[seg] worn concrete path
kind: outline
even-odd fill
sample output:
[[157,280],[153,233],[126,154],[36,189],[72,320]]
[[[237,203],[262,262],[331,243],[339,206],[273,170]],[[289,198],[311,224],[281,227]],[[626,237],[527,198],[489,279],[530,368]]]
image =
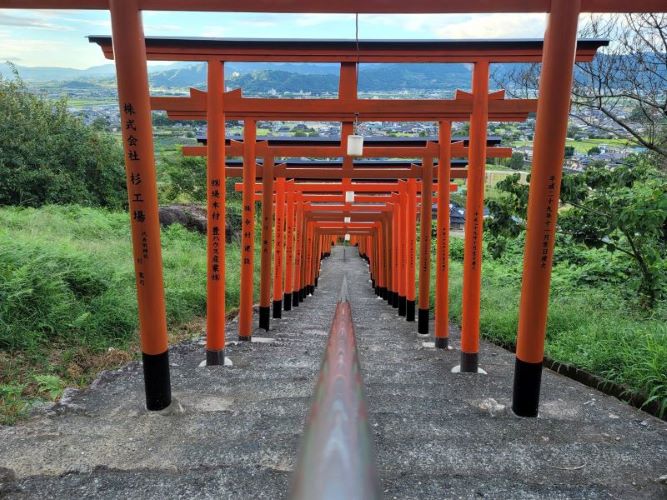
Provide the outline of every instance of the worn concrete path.
[[[103,374],[88,391],[68,394],[63,404],[20,425],[0,428],[0,497],[15,498],[284,498],[343,274],[347,274],[383,489],[387,498],[667,498],[667,487],[657,479],[667,473],[667,424],[603,394],[545,370],[541,413],[538,419],[518,419],[506,410],[510,402],[513,354],[483,342],[480,362],[489,375],[449,373],[458,360],[458,352],[429,349],[416,334],[416,324],[402,321],[385,302],[376,298],[369,285],[366,264],[349,248],[344,262],[340,247],[324,262],[320,285],[314,296],[271,326],[272,343],[232,344],[227,348],[234,367],[198,367],[204,356],[201,343],[183,344],[172,349],[172,385],[180,407],[165,416],[144,412],[140,366],[134,363],[117,372]],[[230,338],[235,338],[235,324],[230,324]],[[452,343],[458,348],[457,332]]]

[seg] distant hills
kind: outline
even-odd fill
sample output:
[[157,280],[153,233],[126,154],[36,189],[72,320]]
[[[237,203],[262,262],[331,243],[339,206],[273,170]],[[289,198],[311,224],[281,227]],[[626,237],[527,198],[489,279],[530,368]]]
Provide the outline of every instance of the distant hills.
[[[335,93],[338,88],[338,68],[334,65],[298,64],[267,64],[258,65],[247,63],[241,65],[226,65],[226,86],[236,88],[241,87],[248,94],[274,91],[278,93],[290,92]],[[361,91],[441,90],[453,90],[457,88],[469,88],[471,75],[469,67],[463,64],[372,64],[362,65],[359,77],[359,87]],[[206,87],[206,68],[201,64],[152,73],[151,84],[156,87]]]
[[[229,63],[225,65],[226,84],[228,88],[242,88],[246,95],[274,93],[336,93],[338,86],[338,64],[310,63],[250,63]],[[414,63],[386,64],[361,64],[359,78],[359,89],[363,92],[398,92],[412,90],[450,92],[456,89],[469,89],[471,85],[471,72],[470,65],[458,63],[446,64],[426,64]],[[35,83],[55,82],[63,87],[66,82],[68,88],[85,88],[75,82],[102,83],[109,85],[115,78],[115,69],[112,63],[81,70],[70,68],[16,66],[21,78],[28,82]],[[207,75],[205,63],[178,62],[167,65],[149,65],[150,80],[152,87],[171,88],[205,87]],[[495,76],[502,79],[502,72],[518,65],[498,65],[493,67]],[[7,78],[13,78],[11,67],[7,64],[0,64],[0,74]],[[597,58],[604,63],[605,54],[599,54]],[[661,73],[666,70],[662,69],[657,70]]]
[[[115,68],[113,64],[107,64],[105,65],[97,66],[82,70],[81,69],[54,67],[32,67],[16,65],[15,67],[22,79],[29,82],[67,81],[111,78],[115,77]],[[11,66],[6,63],[0,63],[0,74],[5,78],[9,79],[13,78],[13,72]]]
[[[226,86],[235,88],[242,87],[245,93],[289,92],[336,93],[338,86],[338,64],[298,63],[230,63],[225,66]],[[437,90],[453,90],[457,88],[470,88],[470,69],[464,64],[416,64],[370,64],[362,65],[359,78],[361,91]],[[30,83],[56,82],[69,88],[85,88],[79,82],[97,83],[110,81],[116,77],[113,63],[83,70],[70,68],[15,66],[21,78]],[[205,87],[207,74],[205,64],[180,62],[164,66],[151,66],[149,70],[151,85],[155,87],[174,88]],[[0,64],[0,73],[6,78],[13,78],[12,68],[7,64]]]

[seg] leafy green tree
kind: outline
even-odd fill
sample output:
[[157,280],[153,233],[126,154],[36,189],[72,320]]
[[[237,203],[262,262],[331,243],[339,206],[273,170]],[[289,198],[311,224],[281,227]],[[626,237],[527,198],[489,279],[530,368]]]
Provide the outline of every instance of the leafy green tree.
[[574,154],[575,150],[574,146],[566,146],[565,149],[565,157],[567,158],[571,158]]
[[204,203],[206,200],[206,159],[197,157],[183,157],[179,155],[175,156],[166,156],[161,163],[158,176],[161,187],[160,196],[161,201],[170,202],[185,202]]
[[116,139],[104,132],[85,125],[77,118],[68,112],[65,100],[51,101],[28,92],[23,82],[17,76],[13,81],[0,79],[0,180],[0,205],[40,206],[46,204],[63,204],[76,203],[81,205],[120,208],[127,204],[122,148]]
[[524,166],[525,162],[523,153],[518,153],[514,152],[508,163],[508,167],[513,170],[524,170]]
[[[594,163],[583,174],[564,174],[561,189],[561,202],[563,207],[558,220],[558,231],[569,244],[582,244],[589,248],[599,248],[625,255],[629,260],[627,271],[630,282],[636,282],[641,304],[650,310],[665,293],[667,270],[667,179],[646,156],[632,157],[629,164],[612,169],[599,162]],[[528,196],[528,186],[519,183],[519,174],[501,180],[496,186],[503,195],[488,202],[491,217],[486,227],[490,234],[489,247],[495,257],[501,256],[510,241],[514,240],[525,230]]]
[[594,146],[588,150],[587,153],[589,156],[596,155],[600,154],[601,152],[600,148],[596,146]]
[[[161,162],[158,173],[158,180],[160,188],[160,202],[197,203],[202,204],[206,202],[207,193],[206,188],[206,159],[198,157],[184,157],[178,156],[165,156]],[[227,177],[226,182],[226,197],[227,205],[242,203],[242,192],[235,191],[235,183],[241,182],[241,178]]]

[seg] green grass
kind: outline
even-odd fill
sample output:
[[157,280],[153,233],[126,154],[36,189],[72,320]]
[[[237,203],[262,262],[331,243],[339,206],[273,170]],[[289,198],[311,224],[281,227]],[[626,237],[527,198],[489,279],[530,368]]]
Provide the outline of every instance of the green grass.
[[[628,386],[632,390],[648,395],[651,401],[658,400],[663,412],[667,412],[667,305],[663,303],[651,315],[639,311],[634,303],[622,297],[619,290],[612,285],[590,286],[575,284],[577,270],[564,265],[555,265],[553,272],[547,331],[546,354],[554,360],[573,365],[611,381]],[[482,268],[483,276],[480,321],[481,334],[487,339],[505,344],[514,344],[517,330],[521,279],[520,261],[510,264],[485,258]],[[462,297],[462,255],[463,239],[451,238],[452,256],[450,271],[450,319],[460,325]],[[433,306],[433,286],[430,299]]]
[[[128,214],[75,206],[51,206],[38,209],[0,208],[0,423],[11,423],[24,414],[33,399],[54,399],[66,384],[86,384],[100,369],[129,360],[137,353],[137,309],[129,229]],[[201,334],[203,323],[195,320],[204,316],[206,308],[206,246],[204,237],[176,225],[162,230],[162,246],[167,317],[171,333]],[[239,300],[240,247],[236,242],[227,245],[226,304],[228,309],[237,308]]]
[[[611,138],[609,139],[583,139],[579,140],[567,139],[566,146],[574,146],[575,150],[580,153],[587,153],[591,148],[605,144],[611,147],[618,147],[622,148],[635,146],[630,140],[615,138]],[[532,141],[516,141],[511,144],[515,147],[531,146],[533,145]]]

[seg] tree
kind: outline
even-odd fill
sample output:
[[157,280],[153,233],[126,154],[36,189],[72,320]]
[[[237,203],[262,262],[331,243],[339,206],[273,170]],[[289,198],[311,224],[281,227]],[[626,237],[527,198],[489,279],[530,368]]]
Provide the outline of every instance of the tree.
[[518,153],[514,152],[512,156],[508,163],[508,167],[513,170],[524,170],[524,166],[525,162],[523,153]]
[[587,153],[588,156],[597,155],[601,153],[600,147],[594,146],[588,150]]
[[[557,231],[572,243],[584,245],[589,248],[601,248],[611,252],[619,252],[630,258],[629,279],[636,281],[641,304],[647,308],[653,308],[658,298],[664,293],[667,269],[667,177],[655,168],[645,155],[632,158],[628,164],[612,169],[607,168],[602,162],[594,162],[583,174],[565,174],[561,186],[561,202],[563,207],[559,215]],[[489,222],[485,224],[490,234],[489,247],[496,258],[502,254],[509,240],[517,238],[525,229],[528,197],[528,186],[519,183],[519,175],[515,174],[498,183],[495,187],[504,194],[496,199],[487,201],[491,216]]]
[[46,204],[75,204],[121,208],[127,204],[122,148],[116,139],[107,133],[86,125],[67,111],[67,102],[63,100],[53,102],[29,93],[17,73],[12,81],[0,79],[0,183],[0,205],[40,206]]
[[565,156],[566,158],[570,158],[574,155],[575,151],[575,150],[574,146],[565,146]]
[[[571,115],[580,122],[601,132],[604,137],[612,136],[626,138],[657,155],[659,164],[663,169],[667,168],[667,67],[667,14],[661,13],[609,16],[591,16],[579,31],[582,38],[604,38],[612,40],[610,46],[599,53],[592,63],[577,63],[574,78]],[[510,95],[533,95],[538,87],[539,65],[523,65],[508,72],[495,74],[494,78],[501,81]]]

